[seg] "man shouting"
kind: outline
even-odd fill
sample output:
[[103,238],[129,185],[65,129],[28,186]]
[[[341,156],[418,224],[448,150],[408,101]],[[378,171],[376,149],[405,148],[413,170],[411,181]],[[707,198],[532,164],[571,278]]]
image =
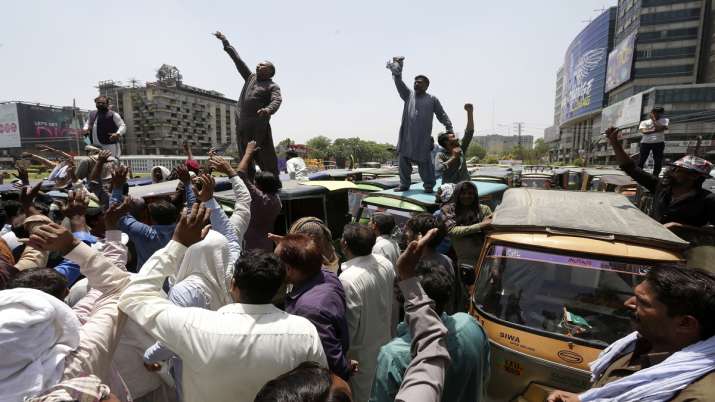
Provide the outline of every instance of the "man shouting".
[[[235,49],[220,31],[213,34],[223,43],[224,49],[232,59],[238,71],[245,81],[238,103],[238,135],[239,151],[242,158],[249,141],[256,141],[258,147],[254,159],[262,171],[268,171],[279,177],[276,153],[271,133],[270,116],[276,113],[282,102],[280,87],[272,81],[275,71],[274,65],[267,61],[260,62],[256,67],[255,74],[251,71]],[[248,174],[251,181],[255,174],[255,169],[249,169]]]
[[387,68],[391,70],[398,93],[404,103],[402,118],[397,149],[399,160],[400,186],[394,191],[405,191],[409,189],[411,183],[412,163],[416,162],[423,183],[423,187],[426,193],[432,193],[436,182],[431,150],[434,145],[431,141],[432,124],[434,115],[444,125],[447,133],[453,133],[452,123],[443,108],[438,98],[426,92],[429,86],[429,79],[423,75],[416,76],[414,81],[413,90],[409,89],[402,79],[403,57],[395,57],[392,62],[387,64]]

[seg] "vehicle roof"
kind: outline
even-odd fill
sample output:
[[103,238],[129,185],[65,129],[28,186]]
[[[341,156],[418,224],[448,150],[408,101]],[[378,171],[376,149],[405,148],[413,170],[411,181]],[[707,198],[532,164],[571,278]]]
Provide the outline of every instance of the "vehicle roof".
[[581,253],[585,251],[591,254],[605,255],[624,258],[642,259],[661,262],[669,262],[674,263],[682,261],[682,257],[675,251],[654,248],[644,245],[633,244],[622,242],[567,236],[552,235],[544,233],[510,233],[501,232],[491,234],[489,238],[499,241],[558,250]]
[[[383,188],[384,189],[390,189],[399,186],[400,182],[399,176],[393,176],[387,177],[378,178],[370,180],[364,180],[356,182],[359,184],[367,184]],[[416,183],[420,181],[419,175],[414,173],[411,177],[411,182]]]
[[[313,182],[305,182],[306,186],[299,181],[293,180],[282,181],[282,187],[279,194],[281,200],[285,201],[302,198],[322,198],[328,191],[325,186],[317,185],[311,185]],[[216,192],[215,194],[216,198],[225,201],[231,201],[235,200],[233,190],[225,190],[227,191]],[[343,182],[337,181],[334,183],[341,183]]]
[[685,248],[688,243],[645,214],[637,208],[623,195],[606,192],[579,192],[535,189],[527,188],[514,188],[506,191],[499,206],[495,210],[492,224],[495,229],[502,231],[515,231],[538,232],[585,237],[642,244],[677,250]]
[[[379,200],[376,199],[377,197],[398,199],[404,202],[414,204],[423,207],[431,207],[436,205],[435,198],[435,194],[429,194],[424,192],[422,183],[416,183],[411,185],[409,190],[402,192],[398,192],[391,190],[384,190],[376,192],[363,199],[363,202],[379,205]],[[472,181],[476,186],[480,197],[484,197],[496,193],[505,191],[508,187],[507,185],[500,183]],[[441,179],[437,179],[436,187],[441,186]]]
[[601,176],[605,175],[616,176],[624,176],[627,174],[620,169],[600,168],[584,168],[584,172],[590,176]]
[[502,178],[506,178],[513,175],[513,170],[504,168],[477,168],[469,172],[472,178],[477,177],[489,177]]
[[600,181],[603,183],[616,185],[618,186],[631,185],[636,183],[633,179],[626,175],[604,175],[600,177]]

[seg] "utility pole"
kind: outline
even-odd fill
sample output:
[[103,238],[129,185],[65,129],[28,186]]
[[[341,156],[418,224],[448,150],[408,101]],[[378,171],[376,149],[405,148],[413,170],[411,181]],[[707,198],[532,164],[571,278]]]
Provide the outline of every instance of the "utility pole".
[[522,130],[525,123],[523,122],[515,122],[514,124],[517,131],[517,151],[519,154],[518,158],[522,159],[522,147],[521,142]]

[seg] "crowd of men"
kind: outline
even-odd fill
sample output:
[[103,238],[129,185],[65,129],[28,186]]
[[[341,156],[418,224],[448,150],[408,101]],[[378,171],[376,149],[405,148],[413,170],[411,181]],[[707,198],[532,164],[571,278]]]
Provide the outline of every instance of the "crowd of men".
[[[26,170],[18,168],[18,192],[3,196],[0,217],[4,219],[0,256],[0,401],[357,401],[483,401],[491,367],[488,335],[468,311],[467,275],[458,266],[473,267],[491,221],[492,209],[479,203],[478,189],[470,182],[464,155],[474,133],[473,105],[466,103],[467,126],[461,142],[452,131],[452,126],[438,99],[426,93],[430,79],[419,74],[411,91],[402,80],[403,57],[388,63],[404,107],[398,147],[401,192],[409,188],[413,162],[418,165],[425,192],[434,192],[436,172],[443,180],[437,192],[438,212],[413,215],[404,225],[405,245],[402,251],[393,237],[395,218],[387,213],[374,213],[368,225],[348,224],[344,228],[336,251],[331,231],[318,217],[297,220],[286,235],[271,234],[281,208],[279,179],[269,120],[281,104],[280,88],[272,80],[276,67],[264,61],[252,73],[222,33],[216,33],[245,82],[239,102],[240,161],[236,166],[212,152],[205,167],[196,161],[187,145],[187,160],[172,171],[161,167],[152,168],[152,181],[179,179],[175,194],[150,202],[130,197],[119,143],[126,127],[102,96],[85,127],[93,157],[77,166],[72,156],[45,146],[59,161],[28,155],[51,168],[56,189],[43,194],[39,183],[32,187]],[[715,276],[705,270],[663,266],[650,270],[624,306],[632,314],[636,331],[606,348],[592,366],[593,388],[580,394],[555,390],[548,401],[702,401],[715,399]],[[700,188],[712,164],[692,155],[675,162],[663,178],[646,172],[627,157],[614,127],[606,132],[622,168],[654,195],[653,217],[666,225],[704,231],[715,222],[715,196]],[[227,177],[236,201],[229,217],[214,196],[217,173]],[[642,125],[643,134],[656,136],[668,127],[656,109],[651,124]],[[289,173],[293,179],[305,179],[305,162],[290,154]],[[433,115],[446,125],[435,146],[430,139]],[[644,148],[658,157],[657,137]]]

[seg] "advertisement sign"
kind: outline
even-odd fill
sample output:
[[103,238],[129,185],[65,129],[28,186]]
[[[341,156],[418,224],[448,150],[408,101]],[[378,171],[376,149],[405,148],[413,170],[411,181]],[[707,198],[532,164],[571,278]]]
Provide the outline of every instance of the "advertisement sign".
[[604,130],[609,127],[614,127],[621,128],[639,124],[641,119],[642,99],[642,94],[637,94],[614,104],[603,109],[601,117],[602,121],[601,127]]
[[84,147],[83,138],[80,127],[84,120],[85,116],[69,108],[59,108],[39,105],[17,104],[17,111],[23,148],[33,148],[40,144],[44,144],[73,153],[77,153]]
[[608,60],[605,92],[609,92],[622,84],[630,80],[633,62],[637,30],[626,37],[609,53]]
[[19,127],[17,109],[16,104],[9,103],[0,105],[0,148],[14,148],[21,147],[20,129]]
[[583,30],[577,36],[566,51],[564,65],[561,123],[603,108],[610,20],[615,16],[615,8],[613,7],[600,15]]

